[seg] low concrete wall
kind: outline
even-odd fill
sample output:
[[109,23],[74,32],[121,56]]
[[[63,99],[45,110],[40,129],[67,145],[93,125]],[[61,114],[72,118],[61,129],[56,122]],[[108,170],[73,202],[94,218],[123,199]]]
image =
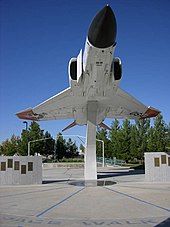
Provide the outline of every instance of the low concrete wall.
[[22,184],[41,184],[42,182],[42,157],[34,156],[0,156],[0,185]]
[[170,182],[170,152],[167,153],[163,152],[148,152],[146,153],[145,154],[145,177],[146,181],[155,181]]
[[84,163],[43,163],[42,166],[44,169],[57,168],[84,168]]

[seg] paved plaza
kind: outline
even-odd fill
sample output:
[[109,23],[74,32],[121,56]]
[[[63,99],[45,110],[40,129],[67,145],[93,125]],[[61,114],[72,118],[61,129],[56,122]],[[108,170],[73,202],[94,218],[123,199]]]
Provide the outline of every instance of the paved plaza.
[[115,226],[113,227],[138,226],[170,226],[170,183],[153,183],[145,182],[145,174],[141,171],[133,171],[126,168],[120,168],[107,167],[98,169],[98,180],[104,182],[109,181],[117,183],[110,185],[86,187],[76,182],[83,182],[83,169],[55,168],[43,170],[43,185],[24,185],[0,186],[0,227],[32,227],[36,226],[49,227],[57,226],[62,227],[72,227]]

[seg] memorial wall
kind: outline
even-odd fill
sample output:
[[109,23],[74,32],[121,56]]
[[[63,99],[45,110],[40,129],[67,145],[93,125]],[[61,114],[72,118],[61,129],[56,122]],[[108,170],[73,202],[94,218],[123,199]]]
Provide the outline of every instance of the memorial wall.
[[0,185],[4,185],[21,184],[41,184],[42,182],[42,157],[36,156],[0,156]]
[[158,181],[166,182],[170,181],[170,152],[167,153],[163,152],[149,152],[145,153],[145,177],[146,181]]

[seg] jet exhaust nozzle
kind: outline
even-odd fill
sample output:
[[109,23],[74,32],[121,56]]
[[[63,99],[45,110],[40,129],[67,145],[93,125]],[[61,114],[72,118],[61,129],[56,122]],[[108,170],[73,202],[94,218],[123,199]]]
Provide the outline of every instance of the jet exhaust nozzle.
[[106,5],[102,10],[98,12],[98,13],[94,18],[89,28],[88,35],[88,39],[90,43],[94,46],[98,48],[107,48],[111,46],[116,44],[115,39],[116,41],[116,33],[117,29],[116,20],[115,16],[110,6],[108,5]]

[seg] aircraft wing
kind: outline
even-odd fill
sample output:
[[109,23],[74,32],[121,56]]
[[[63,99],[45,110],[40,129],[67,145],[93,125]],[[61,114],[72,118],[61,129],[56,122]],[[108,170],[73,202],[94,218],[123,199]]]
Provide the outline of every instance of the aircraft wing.
[[74,98],[72,93],[72,89],[69,87],[67,89],[52,97],[40,104],[33,108],[28,109],[20,112],[16,114],[19,118],[23,119],[30,120],[40,121],[47,120],[64,119],[73,118],[73,107],[75,103],[74,102]]
[[[33,108],[28,109],[20,112],[16,114],[19,118],[29,120],[41,121],[46,120],[50,120],[65,119],[74,118],[74,111],[78,106],[83,105],[85,101],[81,95],[75,94],[73,93],[71,87],[54,96]],[[161,112],[151,107],[146,106],[130,95],[118,87],[116,93],[112,92],[111,96],[103,101],[99,101],[101,109],[106,109],[105,118],[118,118],[139,119],[148,118],[157,116]]]
[[108,108],[109,106],[106,116],[106,118],[118,118],[137,119],[141,119],[153,117],[157,116],[160,112],[160,111],[149,106],[150,107],[148,107],[121,89],[119,87],[116,93],[112,95],[112,98],[108,100]]

